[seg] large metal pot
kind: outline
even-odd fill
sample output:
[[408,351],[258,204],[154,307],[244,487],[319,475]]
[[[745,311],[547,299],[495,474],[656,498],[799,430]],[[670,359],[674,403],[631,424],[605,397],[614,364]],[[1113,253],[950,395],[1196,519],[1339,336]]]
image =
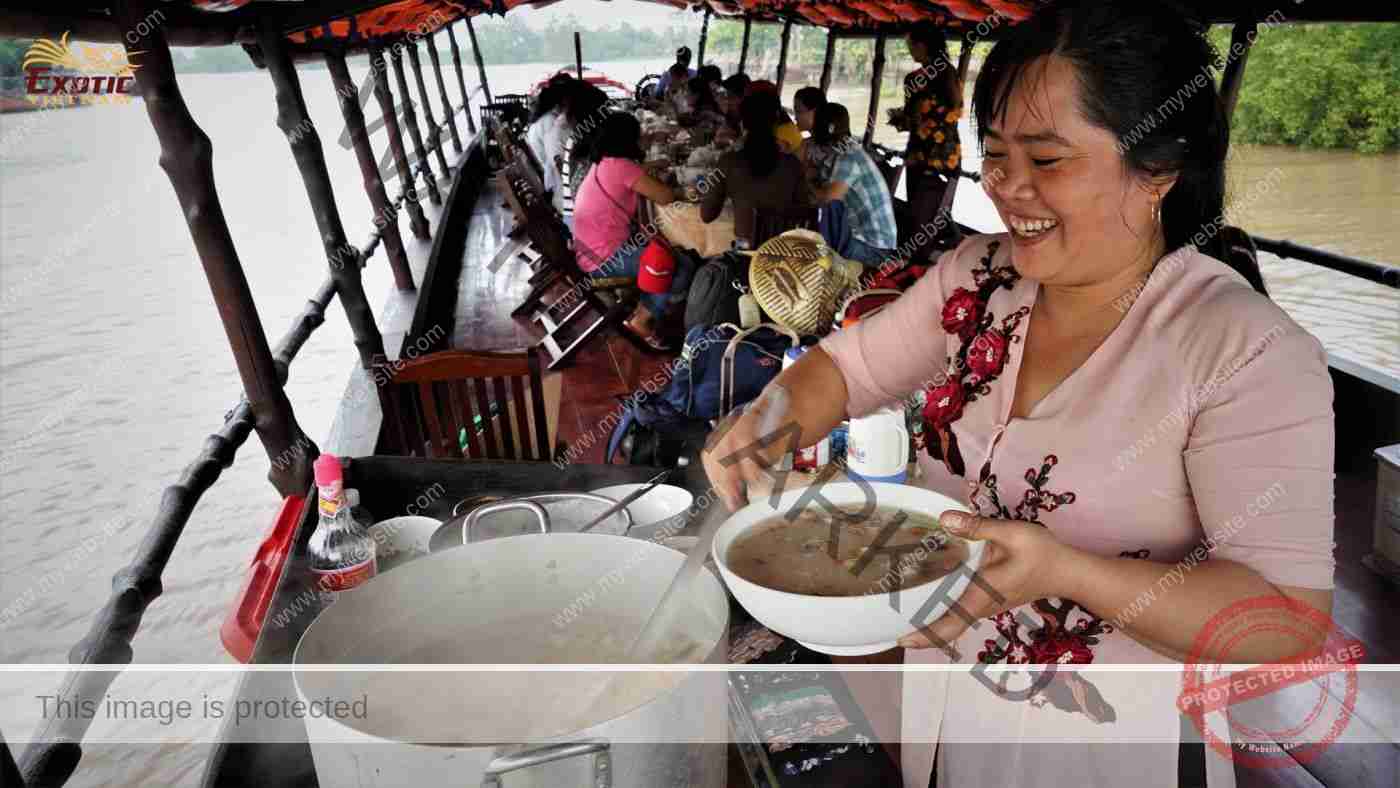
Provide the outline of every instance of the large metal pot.
[[[306,715],[306,727],[321,786],[454,786],[570,788],[724,786],[727,731],[727,685],[722,671],[635,673],[560,670],[558,664],[526,672],[496,669],[507,664],[590,661],[539,646],[568,637],[569,627],[621,614],[638,618],[653,607],[684,560],[683,554],[647,541],[603,534],[534,534],[495,539],[421,558],[345,593],[310,625],[294,654],[295,682],[301,701],[363,699],[364,715]],[[705,570],[691,588],[693,632],[704,662],[723,663],[727,656],[728,599],[717,577]],[[433,669],[380,671],[355,667],[328,671],[323,666],[426,664]],[[597,692],[609,679],[643,675],[620,691]],[[492,671],[443,669],[450,663],[487,663]]]

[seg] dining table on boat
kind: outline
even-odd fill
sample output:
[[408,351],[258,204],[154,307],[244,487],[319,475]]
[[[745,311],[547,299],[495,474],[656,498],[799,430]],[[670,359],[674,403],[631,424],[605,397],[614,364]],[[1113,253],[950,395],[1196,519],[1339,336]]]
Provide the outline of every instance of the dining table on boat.
[[720,215],[710,222],[702,221],[700,204],[705,182],[715,176],[719,156],[727,149],[727,145],[714,143],[718,125],[712,121],[683,122],[669,113],[643,109],[638,112],[643,131],[643,149],[646,155],[645,165],[650,174],[667,184],[683,191],[687,197],[662,207],[645,201],[648,219],[655,222],[662,237],[673,246],[694,251],[703,258],[717,256],[730,250],[736,237],[733,203],[727,200]]
[[[776,672],[730,672],[730,786],[767,785],[777,788],[822,788],[855,784],[898,785],[898,770],[867,712],[870,706],[856,697],[860,690],[834,672]],[[571,463],[561,467],[549,462],[439,460],[392,456],[368,456],[351,459],[346,468],[345,487],[360,490],[361,504],[379,520],[407,510],[446,521],[458,501],[486,494],[530,495],[551,491],[585,491],[618,484],[641,483],[651,479],[659,469],[647,466]],[[269,611],[285,611],[279,624],[261,629],[252,662],[289,665],[302,635],[321,610],[320,603],[306,593],[311,587],[305,544],[316,523],[316,507],[307,507],[294,549],[283,570]],[[309,783],[316,772],[301,719],[267,720],[271,729],[259,731],[257,740],[284,742],[272,748],[247,740],[222,740],[216,757],[219,770],[255,781],[261,778],[282,782]],[[728,663],[763,665],[830,665],[832,660],[760,625],[729,595]],[[814,730],[773,736],[758,723],[799,689],[811,697],[826,698],[831,711]],[[711,513],[709,507],[722,507],[702,468],[697,464],[673,470],[663,482],[685,488],[695,497],[687,524],[678,535],[693,535],[707,515],[726,516],[722,510]],[[238,698],[296,697],[289,670],[248,673],[239,684]],[[792,475],[797,484],[810,483],[810,476]]]

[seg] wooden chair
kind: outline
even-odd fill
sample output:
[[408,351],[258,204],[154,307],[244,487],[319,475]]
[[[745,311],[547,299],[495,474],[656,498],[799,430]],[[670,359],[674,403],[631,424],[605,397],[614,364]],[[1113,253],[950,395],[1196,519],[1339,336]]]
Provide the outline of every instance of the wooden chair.
[[[380,388],[384,417],[382,432],[388,449],[412,457],[552,461],[561,382],[557,374],[545,379],[537,351],[530,349],[522,352],[442,351],[405,362],[387,362],[375,377],[386,381]],[[458,435],[466,431],[466,452],[461,447]]]
[[548,369],[552,370],[566,363],[592,338],[609,326],[615,327],[632,342],[641,344],[631,333],[620,328],[628,307],[624,299],[614,298],[610,304],[600,294],[611,289],[631,289],[636,286],[633,277],[594,279],[579,268],[563,219],[544,196],[542,186],[524,161],[516,161],[506,167],[498,176],[507,192],[507,198],[530,239],[529,245],[518,253],[531,267],[531,291],[523,302],[512,311],[512,317],[529,317],[546,331],[538,346],[549,356]]

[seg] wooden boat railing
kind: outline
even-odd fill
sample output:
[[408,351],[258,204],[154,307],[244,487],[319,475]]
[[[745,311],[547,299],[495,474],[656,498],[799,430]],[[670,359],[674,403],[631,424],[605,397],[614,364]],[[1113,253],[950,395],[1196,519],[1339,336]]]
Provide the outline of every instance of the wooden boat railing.
[[[131,562],[113,576],[113,592],[83,637],[67,654],[73,666],[121,666],[133,661],[132,641],[149,606],[162,592],[162,574],[199,499],[211,488],[255,429],[267,429],[269,411],[277,425],[276,435],[261,435],[273,465],[269,477],[285,498],[304,498],[311,488],[310,464],[320,452],[297,426],[283,391],[293,359],[323,321],[331,300],[340,295],[367,363],[383,363],[383,346],[358,275],[383,241],[396,236],[398,211],[417,208],[414,175],[431,184],[436,177],[425,155],[436,151],[440,161],[457,112],[469,107],[469,95],[441,123],[430,126],[430,144],[420,148],[418,165],[392,202],[388,202],[371,153],[375,179],[365,173],[372,206],[385,215],[364,245],[355,249],[344,241],[318,137],[308,120],[292,60],[279,50],[278,37],[264,38],[264,52],[278,94],[279,124],[286,131],[325,242],[330,271],[275,348],[268,349],[212,185],[212,145],[190,116],[176,83],[168,45],[158,28],[127,47],[146,51],[138,83],[162,145],[162,161],[182,202],[213,207],[197,220],[185,212],[218,302],[231,299],[242,312],[237,321],[247,345],[234,344],[246,391],[175,483],[165,489],[151,525]],[[12,772],[20,785],[62,786],[77,768],[90,719],[74,714],[47,721],[18,762],[0,738],[0,774],[8,785]],[[70,670],[57,694],[62,698],[100,703],[120,670]],[[400,242],[388,255],[399,289],[413,290],[412,276]],[[344,114],[352,135],[368,145],[363,116],[357,106]],[[268,361],[260,367],[245,372],[244,358],[262,355]],[[376,93],[382,86],[392,112],[393,102],[386,80],[376,78]],[[267,401],[248,397],[248,392],[274,395]],[[363,306],[358,316],[349,314],[354,301]],[[349,248],[353,265],[340,257]],[[339,231],[326,239],[328,225]],[[396,119],[386,112],[386,125]]]

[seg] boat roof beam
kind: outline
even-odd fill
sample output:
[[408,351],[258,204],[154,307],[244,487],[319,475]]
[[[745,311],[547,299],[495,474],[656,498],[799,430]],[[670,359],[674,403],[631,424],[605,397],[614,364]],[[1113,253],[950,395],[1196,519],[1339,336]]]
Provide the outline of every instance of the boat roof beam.
[[359,251],[349,244],[335,198],[321,140],[310,117],[296,68],[292,61],[284,37],[276,30],[263,30],[260,43],[274,88],[278,125],[288,140],[313,213],[328,265],[353,335],[363,369],[370,369],[385,356],[383,341],[363,289],[360,272],[361,266]]
[[886,47],[886,37],[883,33],[876,37],[874,56],[872,65],[871,90],[866,126],[863,137],[863,143],[868,146],[872,143],[874,134],[878,121],[878,113],[881,85],[886,59],[885,51]]
[[707,5],[703,17],[696,55],[696,66],[697,70],[704,65],[704,60],[709,27],[712,11]]
[[459,46],[451,25],[445,27],[449,41],[452,57],[465,112],[469,133],[475,135],[477,131],[471,105],[470,95],[466,87]]
[[408,159],[391,88],[389,74],[382,46],[372,45],[370,49],[370,64],[374,82],[374,92],[388,136],[389,147],[402,187],[402,197],[410,218],[410,229],[414,236],[421,240],[427,240],[432,236],[417,193],[413,172]]
[[[435,45],[434,34],[430,34],[425,40],[426,48],[432,65],[441,104],[446,115],[445,122],[449,130],[455,153],[459,155],[464,151],[455,119],[455,112],[447,91],[440,59]],[[469,117],[471,112],[467,101],[466,108]]]
[[[337,94],[348,136],[359,167],[366,192],[375,215],[374,223],[384,244],[386,254],[398,291],[405,292],[416,290],[398,224],[397,207],[389,200],[377,160],[372,149],[357,91],[351,79],[343,52],[326,52],[324,58]],[[367,257],[372,251],[372,243],[362,254]]]
[[827,34],[824,58],[820,80],[820,88],[825,95],[829,90],[832,77],[832,73],[837,37],[834,31],[828,30]]
[[[430,149],[434,152],[444,178],[450,177],[450,168],[442,148],[442,129],[435,118],[424,78],[416,40],[410,40],[405,48],[418,91],[419,98],[422,103],[424,119],[428,132]],[[451,108],[449,105],[444,111],[450,112]]]
[[1226,63],[1220,86],[1220,98],[1227,119],[1232,118],[1234,109],[1237,103],[1247,59],[1258,31],[1258,23],[1251,19],[1235,24],[1232,30],[1230,49],[1226,56]]
[[752,22],[751,16],[745,15],[740,54],[737,69],[737,73],[745,74]]
[[392,47],[389,51],[390,61],[399,90],[399,96],[403,100],[402,111],[403,120],[414,149],[414,158],[424,179],[424,188],[432,205],[442,205],[442,198],[437,186],[436,176],[432,171],[418,122],[402,61],[402,53],[399,47]]

